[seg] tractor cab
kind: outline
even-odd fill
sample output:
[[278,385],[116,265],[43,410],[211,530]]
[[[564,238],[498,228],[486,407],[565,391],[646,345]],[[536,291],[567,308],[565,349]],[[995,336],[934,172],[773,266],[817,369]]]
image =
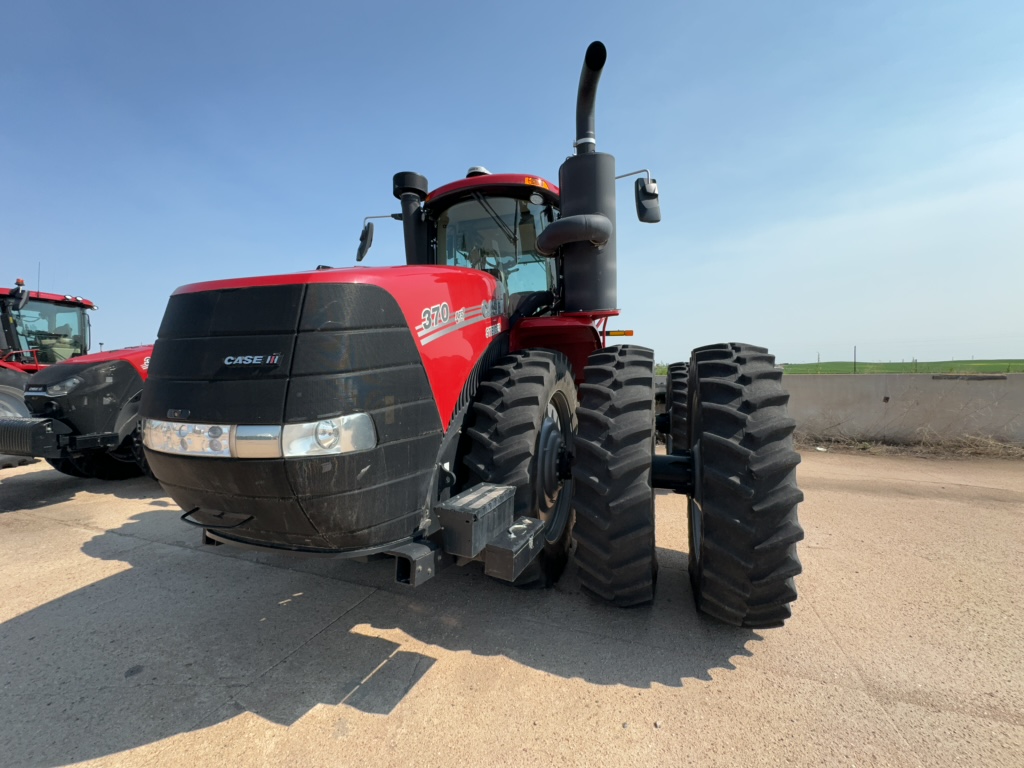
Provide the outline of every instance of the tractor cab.
[[79,297],[26,291],[20,279],[15,288],[0,296],[0,360],[31,373],[44,366],[87,354],[90,342],[90,324],[87,310],[95,308],[93,303]]
[[431,263],[444,266],[466,267],[486,272],[497,279],[509,301],[512,314],[527,298],[542,294],[545,306],[551,306],[559,291],[558,260],[541,255],[537,247],[538,235],[559,217],[557,188],[540,178],[514,174],[493,175],[474,167],[467,178],[442,187],[427,196],[424,207],[426,225],[424,233]]

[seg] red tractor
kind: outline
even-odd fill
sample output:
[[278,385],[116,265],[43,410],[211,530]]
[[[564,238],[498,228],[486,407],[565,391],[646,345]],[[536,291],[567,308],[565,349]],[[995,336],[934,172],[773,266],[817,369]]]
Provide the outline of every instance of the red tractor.
[[152,345],[92,354],[88,353],[90,324],[86,311],[96,306],[80,297],[28,292],[20,279],[15,289],[0,298],[0,318],[3,324],[3,359],[0,363],[0,454],[21,457],[42,457],[64,474],[113,480],[137,476],[147,470],[137,427],[142,385],[146,378]]
[[[796,454],[781,372],[765,349],[738,343],[697,348],[688,363],[671,366],[662,430],[668,435],[669,453],[655,456],[654,359],[651,350],[636,346],[606,346],[608,319],[617,315],[614,157],[596,151],[593,101],[607,52],[600,42],[587,49],[578,92],[576,152],[560,167],[558,187],[540,177],[472,169],[467,177],[428,192],[427,180],[412,172],[394,176],[394,193],[401,203],[407,266],[337,269],[187,285],[172,294],[161,325],[140,409],[146,457],[166,492],[185,510],[183,519],[202,528],[205,543],[351,558],[394,557],[397,581],[416,587],[448,565],[482,561],[485,573],[508,582],[551,585],[561,574],[572,552],[585,590],[616,605],[635,606],[653,599],[657,572],[653,491],[662,487],[689,495],[690,573],[698,608],[733,625],[779,627],[789,615],[800,565],[795,546],[804,535],[797,519]],[[641,221],[660,221],[656,183],[647,176],[636,181],[636,205]],[[362,261],[373,238],[368,222],[356,258]]]

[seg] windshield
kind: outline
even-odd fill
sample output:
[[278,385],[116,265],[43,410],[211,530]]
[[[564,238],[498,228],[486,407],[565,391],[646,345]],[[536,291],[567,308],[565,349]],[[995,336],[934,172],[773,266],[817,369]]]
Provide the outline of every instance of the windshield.
[[515,296],[540,291],[554,291],[557,283],[557,267],[555,260],[540,256],[536,251],[537,236],[557,215],[552,205],[507,197],[486,196],[476,193],[473,198],[456,204],[441,213],[437,220],[437,262],[444,265],[466,267],[489,272],[501,282],[514,303]]
[[12,312],[16,348],[23,350],[37,350],[40,363],[55,363],[86,353],[88,349],[88,320],[83,307],[65,306],[31,298],[22,310]]

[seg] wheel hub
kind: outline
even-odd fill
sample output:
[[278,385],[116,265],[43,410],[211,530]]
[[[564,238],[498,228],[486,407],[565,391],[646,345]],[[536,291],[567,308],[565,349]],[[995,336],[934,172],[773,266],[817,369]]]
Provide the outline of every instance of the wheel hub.
[[571,436],[565,433],[569,423],[569,415],[561,412],[557,402],[552,401],[548,405],[538,433],[535,461],[535,502],[536,516],[546,523],[545,539],[549,542],[558,541],[562,535],[569,517],[569,506],[571,494]]
[[551,506],[556,501],[564,480],[563,465],[565,452],[564,439],[561,434],[557,421],[547,416],[542,423],[538,443],[538,477],[540,490],[547,507]]

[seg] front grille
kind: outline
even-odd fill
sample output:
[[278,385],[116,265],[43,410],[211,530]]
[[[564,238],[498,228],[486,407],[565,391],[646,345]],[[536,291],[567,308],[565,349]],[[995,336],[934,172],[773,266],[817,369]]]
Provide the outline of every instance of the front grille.
[[[293,458],[259,462],[267,472],[257,471],[252,461],[200,459],[150,454],[153,468],[164,487],[182,507],[229,512],[244,511],[248,500],[260,500],[252,522],[231,530],[231,537],[273,545],[304,546],[316,548],[346,549],[383,543],[413,534],[426,506],[442,432],[439,414],[416,344],[396,300],[383,289],[371,285],[330,283],[232,289],[174,296],[170,300],[152,358],[141,411],[143,417],[203,423],[256,425],[300,423],[358,412],[368,413],[374,421],[379,443],[373,450],[327,457]],[[245,327],[237,316],[252,318],[254,325]],[[260,313],[269,305],[277,308],[268,316]]]

